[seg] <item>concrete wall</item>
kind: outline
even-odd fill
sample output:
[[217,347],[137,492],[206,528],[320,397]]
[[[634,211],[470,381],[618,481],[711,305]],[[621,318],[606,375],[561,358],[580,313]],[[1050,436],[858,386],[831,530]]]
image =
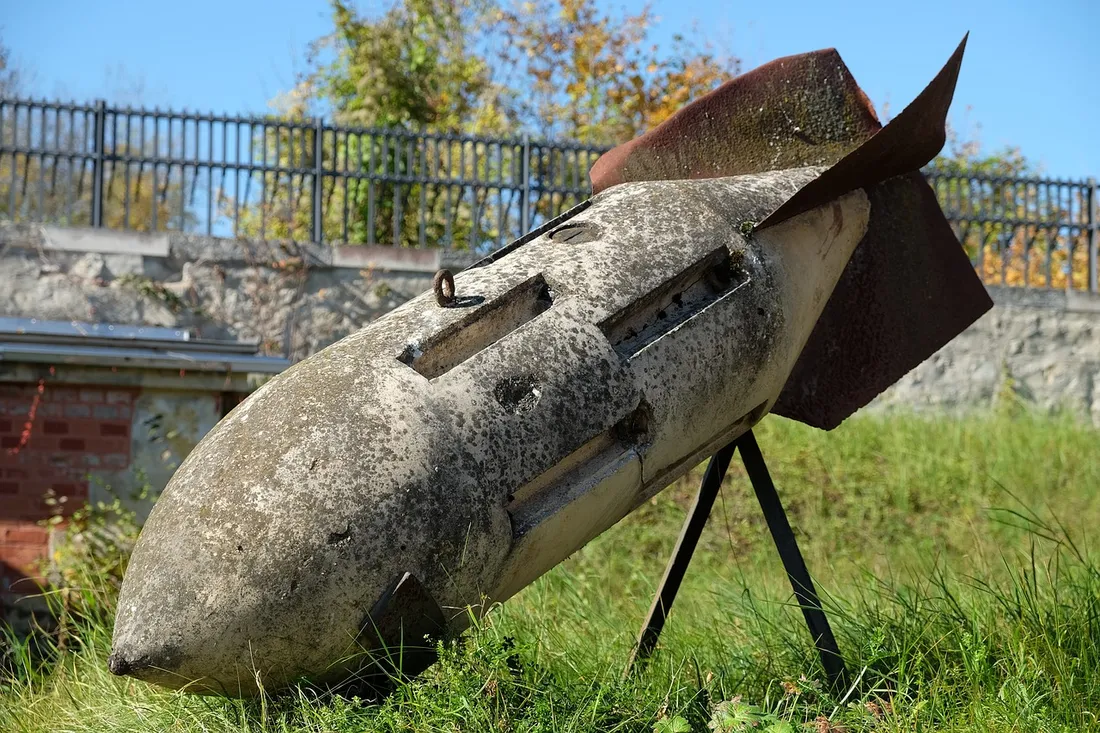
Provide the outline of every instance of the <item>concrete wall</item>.
[[[474,258],[457,253],[377,247],[325,247],[225,240],[184,235],[151,235],[0,224],[0,315],[12,315],[195,327],[205,336],[261,340],[266,352],[299,359],[344,336],[428,287],[434,271],[443,266],[458,270]],[[1065,407],[1100,425],[1100,298],[1086,294],[990,288],[997,307],[875,402],[874,409],[907,408],[957,410],[988,407],[1007,384],[1014,386],[1020,398],[1041,408]]]
[[188,327],[209,338],[233,338],[261,342],[264,353],[299,359],[346,335],[430,286],[431,278],[441,266],[459,270],[474,259],[459,253],[379,247],[341,246],[334,247],[220,239],[194,236],[69,229],[46,226],[0,224],[0,315],[56,319]]
[[1100,427],[1100,297],[1084,293],[1003,288],[989,288],[996,306],[980,320],[882,395],[872,406],[876,409],[930,409],[954,411],[988,407],[1010,391],[1021,401],[1043,410],[1067,409]]

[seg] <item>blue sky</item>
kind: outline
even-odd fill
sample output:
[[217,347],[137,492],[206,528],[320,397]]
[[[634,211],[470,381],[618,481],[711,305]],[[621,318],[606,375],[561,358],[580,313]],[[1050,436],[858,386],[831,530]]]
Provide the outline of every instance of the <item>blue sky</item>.
[[[655,32],[658,42],[698,21],[709,38],[743,60],[746,69],[778,56],[835,46],[877,107],[887,103],[895,115],[932,77],[967,30],[971,35],[951,116],[955,125],[966,130],[980,124],[979,137],[987,149],[1016,145],[1048,175],[1070,178],[1100,177],[1100,55],[1100,3],[1095,0],[962,0],[912,0],[899,4],[876,0],[703,1],[654,0],[652,7],[661,20]],[[271,98],[293,84],[296,73],[304,69],[305,46],[330,28],[325,0],[192,0],[182,3],[152,3],[133,0],[52,0],[48,2],[1,0],[0,33],[19,64],[31,73],[27,92],[35,96],[93,99],[232,113],[262,112]],[[638,9],[641,1],[609,2],[609,8]],[[359,7],[376,9],[381,3],[364,0]]]

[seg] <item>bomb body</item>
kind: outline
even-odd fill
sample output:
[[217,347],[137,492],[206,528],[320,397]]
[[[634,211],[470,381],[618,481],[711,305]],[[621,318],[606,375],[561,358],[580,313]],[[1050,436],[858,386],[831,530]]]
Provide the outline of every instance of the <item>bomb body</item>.
[[870,212],[868,197],[859,190],[751,236],[753,226],[821,171],[803,168],[711,180],[626,183],[599,194],[580,212],[490,263],[458,273],[455,303],[442,308],[428,292],[289,369],[260,388],[219,423],[184,461],[152,512],[132,556],[120,598],[111,659],[112,670],[171,687],[243,696],[305,676],[319,681],[343,679],[363,662],[356,650],[402,640],[377,625],[400,579],[409,577],[442,610],[444,631],[457,632],[491,603],[506,600],[760,419],[774,404],[852,252],[865,233]]

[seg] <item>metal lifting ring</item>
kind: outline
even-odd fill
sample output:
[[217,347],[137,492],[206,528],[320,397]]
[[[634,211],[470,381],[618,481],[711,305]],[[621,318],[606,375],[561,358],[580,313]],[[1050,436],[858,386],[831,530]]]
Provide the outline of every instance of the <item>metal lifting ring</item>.
[[455,283],[453,274],[448,269],[441,269],[435,275],[433,279],[433,290],[438,304],[442,307],[446,307],[452,305],[455,301]]

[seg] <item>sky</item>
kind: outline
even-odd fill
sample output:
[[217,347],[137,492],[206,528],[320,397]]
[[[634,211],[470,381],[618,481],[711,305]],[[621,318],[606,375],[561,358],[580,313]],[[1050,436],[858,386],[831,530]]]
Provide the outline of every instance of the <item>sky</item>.
[[[776,57],[835,46],[876,107],[896,115],[937,72],[966,32],[971,32],[950,118],[955,127],[979,138],[987,152],[1017,146],[1046,175],[1062,178],[1100,177],[1100,54],[1100,3],[1096,0],[913,0],[901,4],[880,0],[702,0],[655,0],[650,5],[660,20],[654,30],[656,41],[668,43],[674,33],[698,26],[717,47],[741,59],[746,70]],[[190,0],[170,3],[129,0],[0,0],[0,37],[11,50],[14,62],[29,73],[26,94],[82,101],[103,98],[114,103],[245,114],[267,111],[269,100],[292,86],[297,74],[305,70],[307,45],[331,28],[326,0]],[[639,10],[640,0],[608,2],[608,10]],[[382,7],[377,0],[362,0],[358,6],[367,10]]]

